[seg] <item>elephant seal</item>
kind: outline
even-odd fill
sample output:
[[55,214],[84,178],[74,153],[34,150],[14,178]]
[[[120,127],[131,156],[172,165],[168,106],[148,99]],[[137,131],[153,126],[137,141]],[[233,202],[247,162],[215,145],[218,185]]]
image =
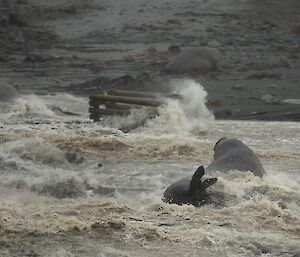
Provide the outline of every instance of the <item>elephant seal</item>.
[[167,65],[164,70],[166,72],[171,74],[190,73],[206,73],[210,71],[215,71],[219,62],[219,55],[220,55],[218,50],[214,48],[204,47],[198,47],[196,48],[190,48],[182,50],[175,49],[178,53]]
[[255,175],[261,177],[266,173],[261,163],[253,151],[246,145],[242,141],[235,139],[229,139],[225,137],[219,140],[215,145],[214,150],[214,159],[212,163],[207,166],[206,171],[214,171],[227,172],[231,170],[247,171],[251,171]]
[[[213,192],[207,193],[206,189],[217,182],[217,178],[211,178],[207,179],[202,182],[201,179],[205,173],[204,167],[200,166],[194,174],[191,179],[185,178],[171,185],[166,189],[162,200],[168,203],[172,203],[180,205],[185,204],[191,204],[197,207],[210,203],[219,205],[223,203],[225,199],[233,196],[219,192]],[[215,145],[214,150],[214,159],[212,163],[207,166],[206,171],[212,172],[216,171],[227,172],[231,170],[250,171],[255,175],[261,177],[265,174],[265,170],[253,151],[241,141],[236,139],[229,139],[225,137],[219,140]]]
[[5,83],[0,83],[0,102],[8,102],[19,96],[19,92],[13,87]]
[[196,171],[192,177],[193,178],[185,178],[171,185],[165,190],[164,194],[163,201],[169,203],[174,203],[179,205],[186,204],[191,204],[197,207],[209,203],[209,196],[205,189],[217,182],[217,178],[211,178],[207,179],[202,182],[201,179],[205,173],[204,167],[200,166]]

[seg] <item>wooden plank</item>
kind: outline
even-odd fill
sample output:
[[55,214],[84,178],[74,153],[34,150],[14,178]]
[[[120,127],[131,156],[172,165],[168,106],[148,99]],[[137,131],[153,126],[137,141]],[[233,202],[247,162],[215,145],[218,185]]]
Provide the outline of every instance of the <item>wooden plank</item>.
[[108,115],[112,115],[125,116],[130,114],[130,110],[111,109],[107,109],[101,108],[97,109],[93,108],[89,108],[90,115],[91,114],[92,114],[96,116],[97,115],[101,116],[102,115],[106,116]]
[[132,97],[118,96],[108,95],[99,94],[91,96],[90,95],[90,100],[97,102],[97,101],[104,102],[115,102],[131,104],[137,105],[141,105],[148,106],[157,107],[165,103],[165,101],[163,100],[156,99],[142,98]]
[[130,97],[149,98],[156,98],[154,99],[163,98],[169,98],[178,99],[182,99],[182,96],[178,94],[170,94],[154,92],[137,91],[123,90],[112,89],[106,92],[109,93],[107,94],[113,95]]
[[158,98],[162,95],[158,93],[146,92],[142,91],[138,91],[120,90],[113,89],[106,92],[110,95],[124,96],[129,97],[150,98]]
[[105,105],[106,108],[109,109],[117,109],[126,110],[130,110],[134,107],[133,105],[125,104],[120,104],[112,102],[106,102]]

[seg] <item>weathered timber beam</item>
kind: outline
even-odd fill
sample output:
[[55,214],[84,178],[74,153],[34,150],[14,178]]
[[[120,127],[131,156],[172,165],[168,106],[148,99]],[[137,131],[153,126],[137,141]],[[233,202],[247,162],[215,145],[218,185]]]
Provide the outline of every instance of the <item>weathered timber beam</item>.
[[165,101],[157,99],[142,98],[130,97],[119,96],[109,95],[98,94],[96,95],[90,96],[90,100],[94,102],[98,102],[96,101],[103,102],[115,102],[131,104],[148,106],[157,107],[165,103]]
[[111,95],[124,96],[132,97],[149,98],[156,98],[154,99],[161,98],[170,98],[181,99],[182,97],[181,95],[177,94],[170,94],[154,92],[135,91],[123,90],[112,89],[106,92]]
[[106,92],[110,95],[124,96],[129,97],[152,98],[158,98],[162,95],[158,93],[146,92],[142,91],[138,91],[120,90],[112,89]]
[[108,109],[116,109],[127,110],[131,110],[133,107],[133,105],[127,104],[120,104],[116,102],[103,102],[95,100],[90,100],[89,103],[90,107],[99,108],[100,105],[106,105],[104,106]]
[[117,109],[126,110],[130,110],[134,107],[133,105],[125,104],[120,104],[113,102],[106,102],[105,105],[106,108],[111,109]]
[[89,108],[89,110],[90,114],[94,114],[95,116],[100,115],[100,116],[103,115],[114,115],[125,116],[130,114],[130,111],[128,110],[112,109],[95,108]]

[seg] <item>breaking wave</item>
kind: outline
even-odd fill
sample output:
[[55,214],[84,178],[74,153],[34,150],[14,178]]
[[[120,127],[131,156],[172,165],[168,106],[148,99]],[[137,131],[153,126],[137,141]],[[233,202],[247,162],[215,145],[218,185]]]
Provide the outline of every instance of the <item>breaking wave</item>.
[[[295,256],[299,255],[300,209],[299,144],[297,144],[298,123],[279,123],[227,121],[215,121],[205,106],[206,92],[195,82],[186,80],[175,83],[173,91],[183,95],[183,101],[171,100],[159,110],[159,116],[147,121],[131,133],[126,134],[117,129],[106,127],[101,123],[93,123],[88,118],[88,99],[65,94],[41,96],[30,95],[22,96],[11,103],[1,103],[0,130],[0,215],[1,241],[4,246],[4,254],[9,251],[18,256],[72,256],[78,253],[88,256],[158,256],[183,255],[198,256],[202,255],[211,256]],[[209,205],[199,208],[189,205],[178,206],[164,203],[161,198],[166,187],[184,177],[191,176],[199,165],[207,165],[212,159],[214,142],[222,136],[238,137],[252,146],[265,167],[267,174],[262,180],[251,173],[234,171],[227,174],[217,174],[218,182],[208,189],[212,193],[216,192],[225,196],[219,206]],[[134,117],[132,121],[138,121],[141,117]],[[28,247],[25,253],[23,241]]]
[[164,134],[190,134],[197,135],[205,133],[213,124],[215,118],[205,105],[207,93],[200,84],[192,80],[176,80],[171,83],[170,88],[172,88],[172,93],[180,95],[181,99],[172,99],[170,98],[166,99],[166,103],[158,108],[158,113],[154,115],[153,110],[146,108],[132,111],[130,115],[125,118],[119,117],[111,117],[104,120],[104,125],[119,128],[131,128],[131,132],[155,135]]
[[190,133],[194,135],[205,133],[213,125],[214,117],[205,105],[207,93],[200,84],[192,80],[179,80],[173,82],[171,86],[174,90],[173,92],[182,96],[182,99],[176,100],[169,99],[166,105],[161,107],[159,110],[159,115],[146,123],[146,132],[152,131],[154,133],[166,133],[181,134]]
[[28,122],[30,120],[47,120],[52,119],[61,120],[63,115],[65,119],[68,116],[76,116],[87,117],[88,113],[88,100],[84,98],[78,97],[68,94],[42,95],[38,96],[38,95],[31,94],[29,95],[22,95],[15,99],[11,102],[0,102],[0,111],[1,113],[0,122],[9,123],[16,122],[20,123],[24,122]]

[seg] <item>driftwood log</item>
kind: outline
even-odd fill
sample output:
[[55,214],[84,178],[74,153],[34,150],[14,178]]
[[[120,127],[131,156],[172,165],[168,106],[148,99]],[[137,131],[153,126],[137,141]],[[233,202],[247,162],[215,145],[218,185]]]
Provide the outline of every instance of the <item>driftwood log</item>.
[[99,94],[91,95],[89,103],[90,105],[89,111],[90,115],[90,118],[94,120],[95,122],[100,120],[101,117],[106,116],[125,116],[130,114],[133,109],[139,109],[142,107],[147,107],[152,110],[149,112],[153,117],[153,113],[157,113],[157,107],[158,107],[166,103],[166,98],[173,98],[180,99],[180,95],[174,94],[164,94],[148,92],[137,91],[117,90],[110,90]]

